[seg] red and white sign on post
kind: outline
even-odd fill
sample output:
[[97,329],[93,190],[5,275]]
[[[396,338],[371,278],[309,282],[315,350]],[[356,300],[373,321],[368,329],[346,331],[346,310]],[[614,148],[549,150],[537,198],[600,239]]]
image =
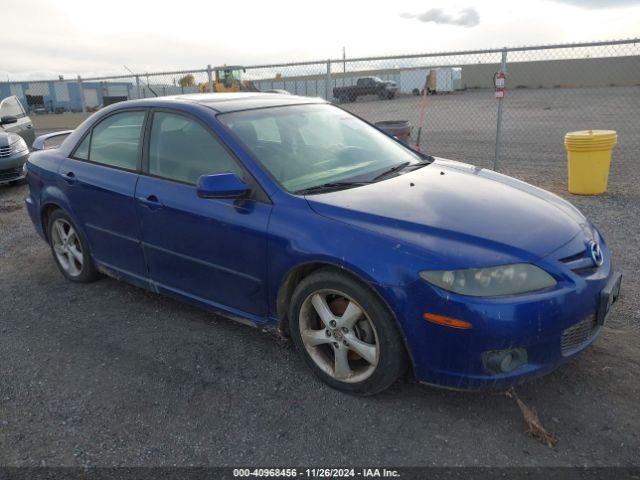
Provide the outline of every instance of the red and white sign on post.
[[497,99],[503,99],[505,95],[505,74],[502,72],[497,72],[495,76],[494,75],[495,97]]

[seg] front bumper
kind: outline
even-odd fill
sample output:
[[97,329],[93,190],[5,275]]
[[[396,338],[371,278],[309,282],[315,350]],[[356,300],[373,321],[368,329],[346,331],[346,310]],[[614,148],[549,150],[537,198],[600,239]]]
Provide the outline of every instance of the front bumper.
[[0,184],[8,183],[22,179],[26,177],[23,167],[28,158],[29,153],[24,153],[22,154],[5,158],[0,158]]
[[[530,294],[499,298],[468,297],[438,290],[422,281],[417,281],[408,288],[396,289],[393,293],[401,302],[399,317],[413,362],[415,375],[420,382],[464,390],[489,390],[504,389],[550,372],[588,347],[600,334],[605,317],[600,314],[602,292],[612,289],[619,274],[614,273],[606,250],[606,261],[601,267],[569,275],[553,289]],[[526,352],[526,363],[507,373],[491,372],[483,358],[489,352],[523,348]],[[474,328],[466,330],[447,327],[423,320],[422,315],[427,312],[470,322]]]

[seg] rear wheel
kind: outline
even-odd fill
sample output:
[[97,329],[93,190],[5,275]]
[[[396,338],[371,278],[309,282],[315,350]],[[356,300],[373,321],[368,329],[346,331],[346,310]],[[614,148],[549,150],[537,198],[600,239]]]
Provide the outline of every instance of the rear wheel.
[[50,216],[48,224],[48,237],[54,259],[61,273],[69,280],[82,283],[92,281],[97,279],[99,275],[93,264],[89,251],[88,246],[79,233],[77,228],[69,216],[63,210],[55,210]]
[[350,277],[339,272],[328,269],[319,271],[304,279],[297,287],[292,298],[290,314],[290,329],[293,340],[308,365],[317,376],[332,387],[353,394],[370,395],[384,390],[398,379],[406,369],[407,357],[402,340],[394,319],[382,301],[364,285]]

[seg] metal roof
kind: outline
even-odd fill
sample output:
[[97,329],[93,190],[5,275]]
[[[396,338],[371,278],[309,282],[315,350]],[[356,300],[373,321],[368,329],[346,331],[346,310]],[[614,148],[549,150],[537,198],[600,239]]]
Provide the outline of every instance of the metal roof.
[[281,94],[254,92],[240,92],[236,93],[210,93],[190,94],[152,98],[135,101],[133,102],[140,103],[149,104],[171,102],[182,102],[197,103],[208,107],[218,112],[227,112],[269,107],[304,104],[326,103],[325,99]]

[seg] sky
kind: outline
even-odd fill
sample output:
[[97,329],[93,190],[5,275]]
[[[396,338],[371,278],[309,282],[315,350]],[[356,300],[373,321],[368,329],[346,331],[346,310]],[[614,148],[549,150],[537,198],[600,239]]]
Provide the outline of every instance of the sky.
[[45,78],[125,74],[124,65],[136,72],[203,68],[207,65],[237,64],[246,65],[333,58],[341,58],[343,45],[348,57],[413,53],[640,37],[640,0],[537,0],[517,1],[471,0],[464,1],[424,0],[318,0],[314,1],[198,0],[179,1],[107,0],[0,0],[2,27],[0,31],[0,81]]

